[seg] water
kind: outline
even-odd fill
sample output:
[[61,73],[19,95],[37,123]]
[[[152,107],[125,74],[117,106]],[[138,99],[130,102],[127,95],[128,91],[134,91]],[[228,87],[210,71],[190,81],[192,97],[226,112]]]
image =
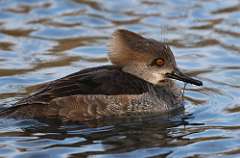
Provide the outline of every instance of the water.
[[[0,157],[45,157],[72,157],[98,157],[177,157],[240,157],[240,49],[239,43],[240,39],[240,1],[236,0],[221,1],[217,0],[201,0],[196,1],[180,0],[159,1],[135,0],[108,1],[62,0],[44,0],[40,1],[28,0],[0,0],[0,97],[2,106],[8,106],[16,100],[29,94],[41,83],[56,79],[63,76],[87,67],[108,64],[106,43],[112,32],[118,28],[125,28],[159,40],[167,40],[176,56],[179,67],[185,70],[190,74],[204,82],[204,87],[197,87],[188,85],[185,93],[186,109],[187,116],[184,120],[172,118],[167,122],[157,118],[152,118],[139,121],[130,120],[106,122],[90,122],[86,124],[70,124],[42,123],[28,120],[24,121],[0,120]],[[182,83],[177,83],[182,87]]]

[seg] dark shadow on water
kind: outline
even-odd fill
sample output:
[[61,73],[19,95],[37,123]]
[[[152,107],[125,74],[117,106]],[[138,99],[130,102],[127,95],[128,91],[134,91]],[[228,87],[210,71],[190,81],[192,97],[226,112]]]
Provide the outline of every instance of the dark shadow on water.
[[[187,120],[193,117],[190,113],[189,115],[177,115],[169,117],[170,116],[154,116],[142,118],[138,117],[104,120],[92,121],[81,123],[64,123],[59,121],[53,120],[44,121],[40,122],[35,120],[7,120],[2,119],[0,132],[0,137],[23,137],[27,139],[19,143],[34,145],[37,142],[46,141],[45,145],[39,145],[42,151],[40,155],[44,154],[44,150],[63,147],[68,148],[70,147],[79,149],[79,151],[73,151],[71,155],[74,157],[84,157],[88,155],[116,154],[121,153],[132,152],[130,151],[146,148],[157,148],[164,147],[162,148],[180,146],[185,144],[189,141],[184,138],[185,134],[180,134],[183,132],[178,130],[178,128],[186,125],[197,126],[202,124],[190,124]],[[171,153],[173,149],[169,149],[151,153],[154,155],[165,157]],[[85,146],[98,145],[101,144],[101,150],[93,149],[95,148],[84,149]],[[9,131],[6,129],[12,126],[19,130],[13,130]],[[181,144],[176,143],[175,140],[183,140]],[[37,156],[34,154],[30,154],[30,156]],[[16,144],[19,144],[18,140],[16,140]],[[72,140],[69,144],[67,140]]]
[[[36,120],[32,119],[26,120],[22,120],[2,118],[0,120],[0,139],[7,142],[12,138],[17,147],[19,144],[24,151],[18,155],[25,157],[47,157],[50,155],[57,157],[61,155],[61,152],[65,153],[66,152],[73,157],[87,157],[90,155],[97,155],[105,157],[106,155],[115,156],[125,157],[125,153],[131,154],[130,153],[136,150],[141,154],[141,150],[150,150],[148,154],[151,156],[165,157],[173,153],[175,147],[182,146],[192,143],[189,139],[184,137],[193,132],[185,130],[185,126],[198,126],[204,125],[200,123],[189,123],[188,120],[191,120],[195,117],[191,114],[187,114],[183,108],[181,108],[170,113],[164,114],[158,114],[146,116],[146,115],[141,116],[140,114],[127,117],[117,117],[107,118],[100,120],[95,120],[83,122],[63,122],[62,120],[52,119],[40,119]],[[35,149],[38,148],[39,150],[31,152],[31,149]],[[59,150],[59,152],[52,152],[55,150]],[[199,131],[193,131],[196,133]]]

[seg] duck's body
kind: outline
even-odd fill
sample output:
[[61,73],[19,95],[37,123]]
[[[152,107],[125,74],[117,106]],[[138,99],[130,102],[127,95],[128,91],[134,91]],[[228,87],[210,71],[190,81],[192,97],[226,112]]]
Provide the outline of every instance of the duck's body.
[[45,85],[38,91],[34,94],[17,102],[15,106],[8,109],[8,117],[29,118],[60,118],[64,120],[78,121],[82,121],[114,116],[123,116],[140,114],[163,113],[182,107],[180,90],[175,87],[174,84],[169,82],[169,86],[154,85],[130,74],[122,71],[120,67],[111,65],[105,66],[85,69],[62,78],[48,83]]
[[125,30],[119,30],[114,33],[111,43],[111,52],[109,55],[110,59],[114,65],[104,66],[85,69],[62,78],[45,84],[40,90],[30,96],[19,101],[12,107],[3,112],[2,115],[10,117],[21,118],[57,118],[69,121],[83,121],[108,117],[115,116],[123,116],[144,114],[161,113],[169,112],[182,106],[181,92],[169,78],[173,78],[201,86],[201,82],[190,78],[181,73],[176,67],[176,62],[170,48],[163,43],[150,39],[146,39],[139,35]]

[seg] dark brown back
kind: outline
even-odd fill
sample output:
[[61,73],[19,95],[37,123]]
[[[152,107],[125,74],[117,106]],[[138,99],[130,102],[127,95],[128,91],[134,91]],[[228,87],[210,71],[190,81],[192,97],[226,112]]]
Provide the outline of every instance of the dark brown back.
[[85,69],[67,76],[48,83],[42,89],[38,91],[34,94],[17,102],[16,105],[25,104],[32,104],[36,102],[49,102],[53,99],[59,97],[75,95],[81,94],[90,94],[94,95],[100,94],[109,95],[132,94],[140,94],[148,91],[147,84],[151,84],[130,74],[123,72],[120,67],[112,65],[107,65],[109,66],[104,66],[92,68]]

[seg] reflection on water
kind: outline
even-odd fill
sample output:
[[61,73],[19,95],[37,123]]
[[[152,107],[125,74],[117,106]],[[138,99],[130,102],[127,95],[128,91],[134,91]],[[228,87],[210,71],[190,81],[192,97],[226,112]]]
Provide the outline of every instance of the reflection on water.
[[150,0],[152,1],[142,0],[103,1],[69,0],[36,1],[30,0],[0,0],[0,97],[2,106],[8,106],[19,98],[28,95],[42,83],[55,79],[87,67],[104,64],[108,64],[106,44],[108,39],[113,31],[118,28],[126,28],[159,40],[167,40],[174,52],[179,66],[184,69],[191,75],[204,81],[204,87],[188,86],[186,92],[186,113],[190,115],[183,120],[179,119],[170,120],[166,122],[158,119],[104,123],[63,125],[54,123],[45,124],[34,121],[24,121],[0,120],[0,157],[155,157],[240,157],[240,142],[239,138],[240,130],[240,98],[240,48],[239,44],[240,36],[240,4],[239,0],[220,1],[216,0],[204,1],[171,0],[167,1]]

